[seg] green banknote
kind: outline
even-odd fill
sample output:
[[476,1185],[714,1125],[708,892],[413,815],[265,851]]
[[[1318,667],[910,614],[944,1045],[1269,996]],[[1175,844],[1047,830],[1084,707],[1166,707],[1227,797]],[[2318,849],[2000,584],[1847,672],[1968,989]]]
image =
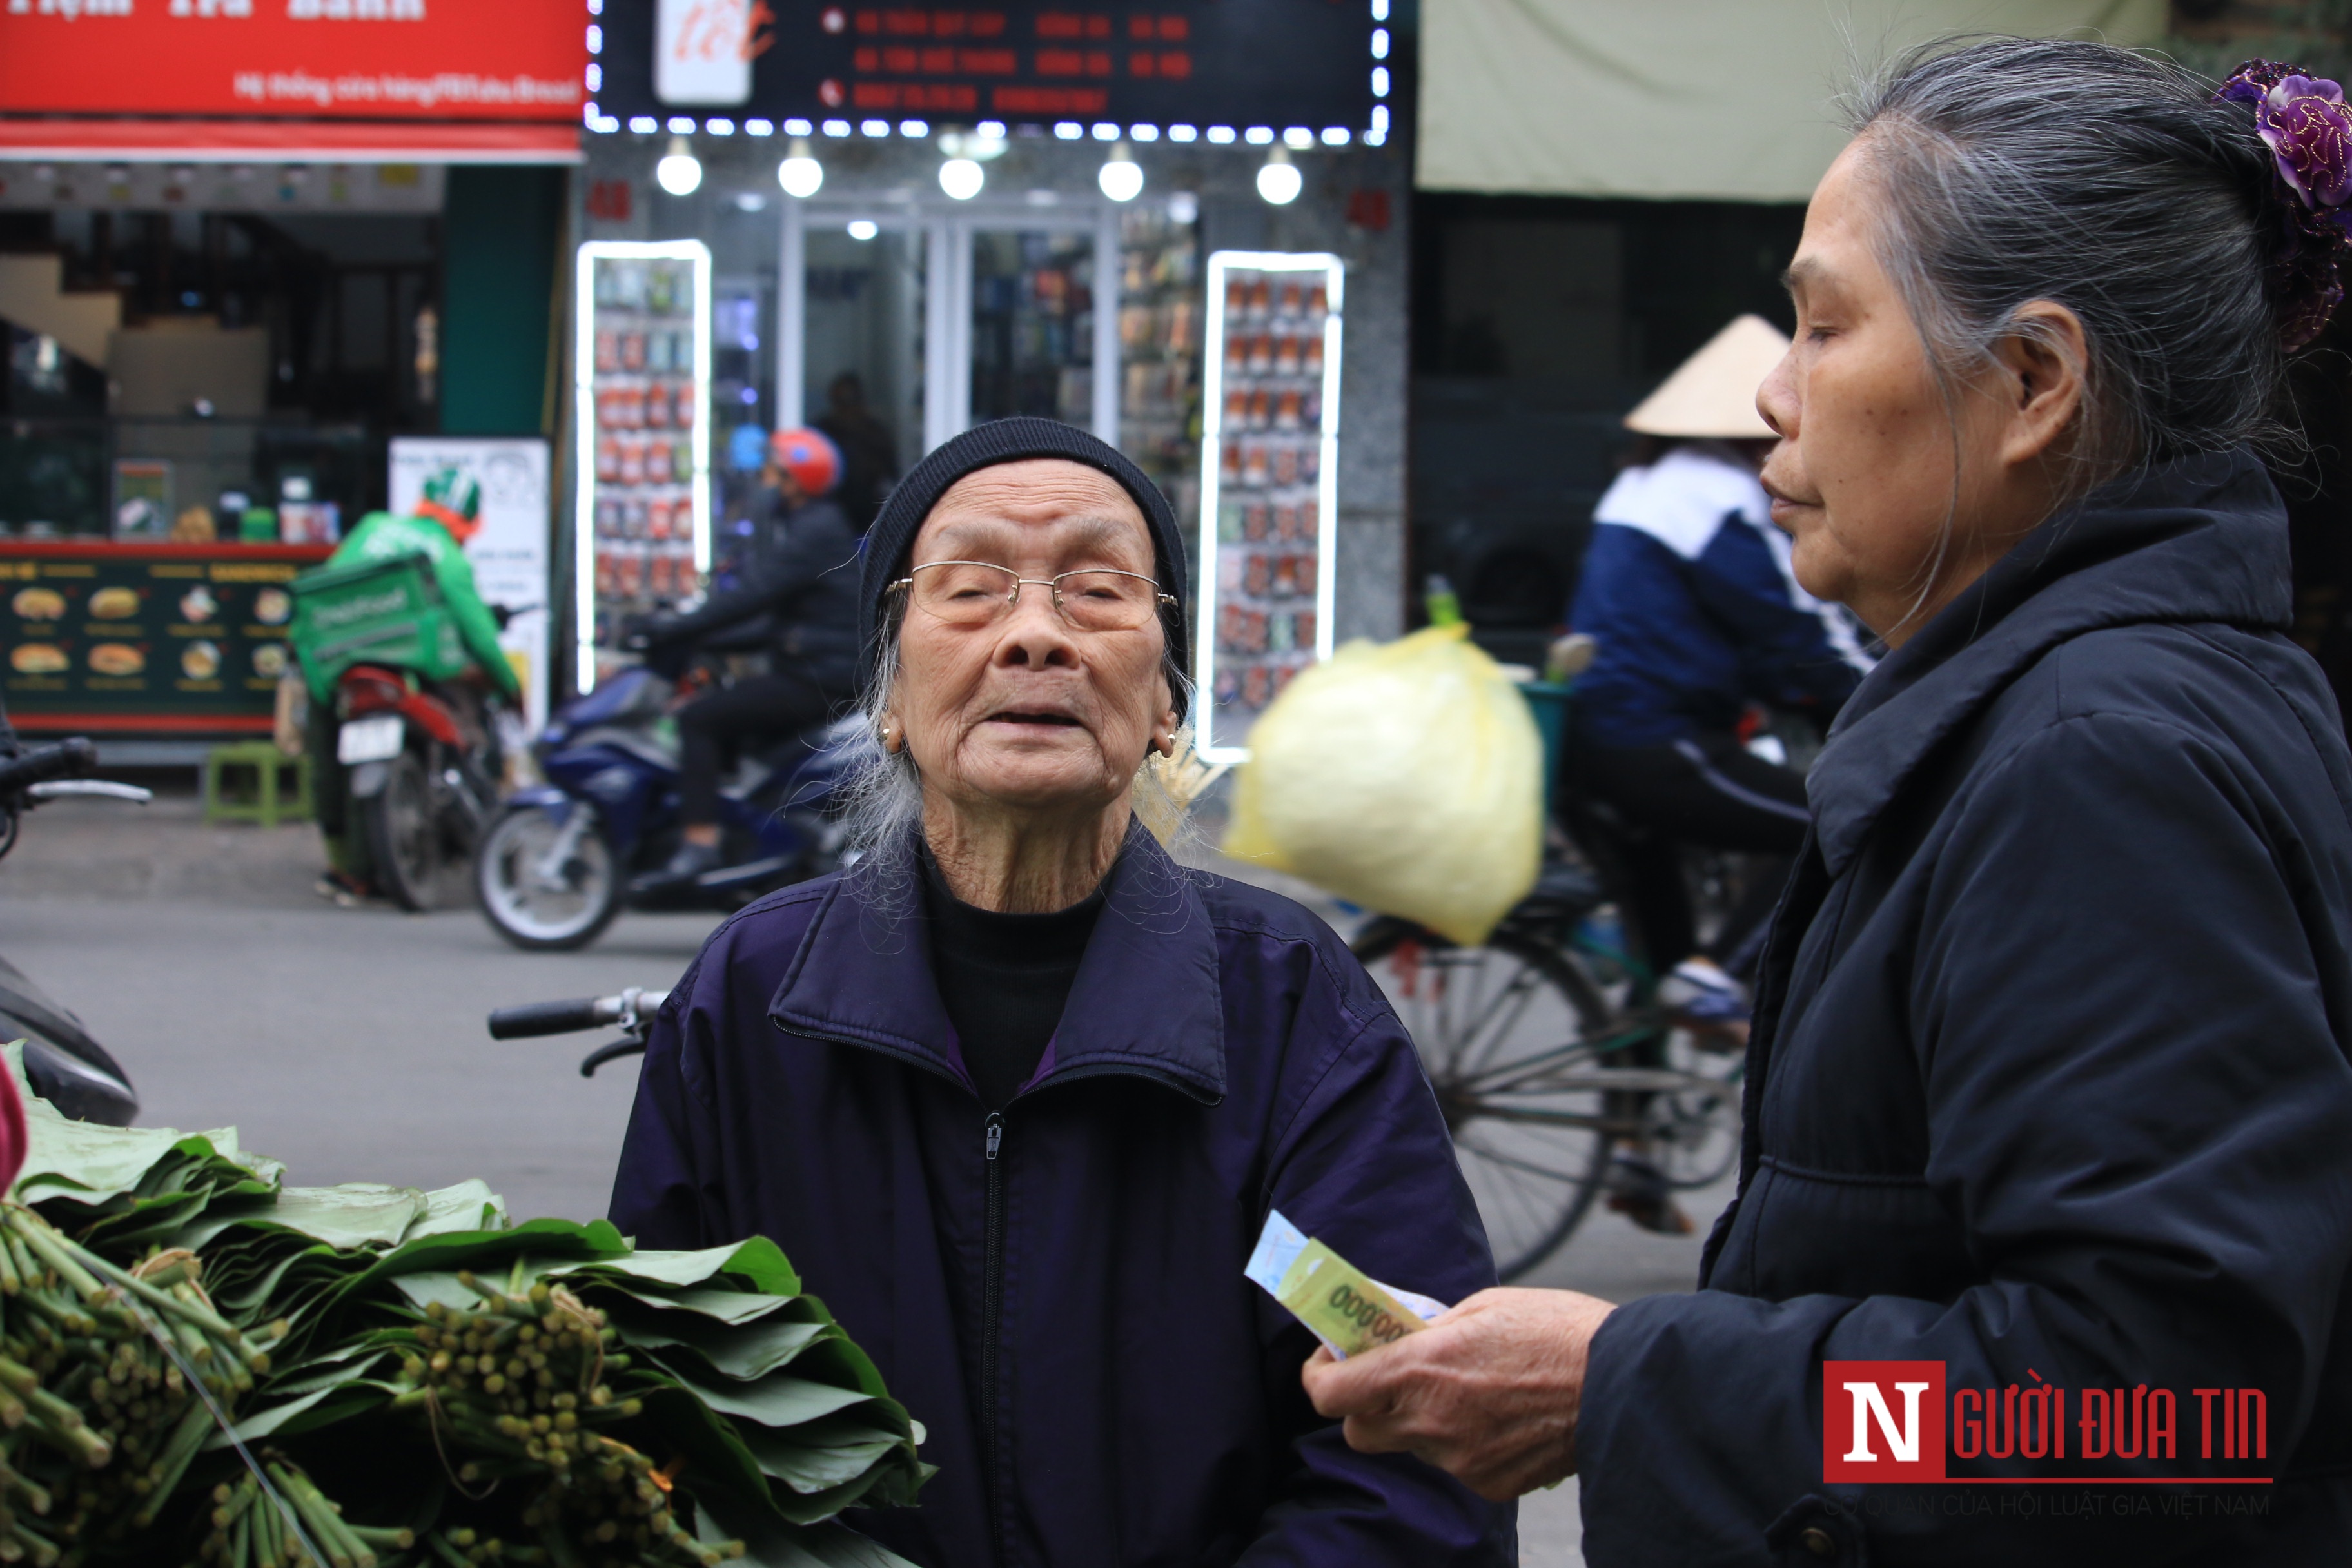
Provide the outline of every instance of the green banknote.
[[1425,1321],[1446,1310],[1444,1305],[1429,1298],[1385,1285],[1367,1276],[1323,1243],[1307,1237],[1276,1210],[1271,1212],[1244,1273],[1268,1292],[1341,1358],[1383,1346],[1423,1328]]

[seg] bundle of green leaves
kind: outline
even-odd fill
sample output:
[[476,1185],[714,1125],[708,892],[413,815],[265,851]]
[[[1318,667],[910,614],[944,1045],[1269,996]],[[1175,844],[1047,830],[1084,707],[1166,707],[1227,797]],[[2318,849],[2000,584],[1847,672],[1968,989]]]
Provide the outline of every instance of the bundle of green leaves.
[[930,1470],[916,1455],[923,1435],[863,1354],[766,1238],[692,1254],[638,1251],[604,1221],[513,1223],[478,1181],[433,1192],[379,1186],[288,1188],[278,1165],[242,1152],[234,1133],[107,1129],[68,1121],[27,1094],[32,1153],[0,1215],[0,1558],[49,1564],[208,1560],[236,1568],[314,1562],[320,1568],[388,1568],[393,1563],[711,1564],[734,1556],[777,1567],[903,1568],[902,1562],[840,1524],[842,1510],[911,1504]]

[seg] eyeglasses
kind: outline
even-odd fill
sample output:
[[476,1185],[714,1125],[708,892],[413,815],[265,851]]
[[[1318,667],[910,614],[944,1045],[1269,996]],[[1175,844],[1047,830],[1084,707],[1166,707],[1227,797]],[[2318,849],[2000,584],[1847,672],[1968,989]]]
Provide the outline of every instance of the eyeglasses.
[[907,592],[915,606],[937,620],[957,628],[978,628],[1011,614],[1026,584],[1049,587],[1055,609],[1071,626],[1085,631],[1137,630],[1150,622],[1161,607],[1174,607],[1178,601],[1146,575],[1111,569],[1090,569],[1066,573],[1050,579],[1021,579],[1013,570],[982,562],[948,561],[924,563],[890,585],[890,593]]

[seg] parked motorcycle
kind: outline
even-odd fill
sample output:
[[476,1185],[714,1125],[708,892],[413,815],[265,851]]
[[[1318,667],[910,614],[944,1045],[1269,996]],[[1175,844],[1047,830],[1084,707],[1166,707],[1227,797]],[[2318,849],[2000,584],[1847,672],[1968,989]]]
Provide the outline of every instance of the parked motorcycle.
[[536,743],[539,766],[548,784],[519,792],[482,836],[475,858],[476,889],[485,916],[504,939],[525,950],[575,950],[593,941],[624,909],[732,910],[778,887],[827,873],[840,863],[845,835],[835,812],[844,769],[844,744],[861,721],[852,719],[789,737],[750,762],[753,778],[721,792],[724,854],[720,865],[689,881],[633,893],[632,880],[666,864],[679,841],[678,760],[675,721],[667,716],[672,685],[646,668],[625,670],[557,712]]
[[[467,860],[497,807],[503,768],[503,731],[513,724],[512,713],[488,683],[478,679],[430,569],[416,557],[401,557],[309,573],[292,584],[297,606],[293,640],[314,700],[325,710],[313,719],[314,732],[332,739],[331,764],[320,755],[320,767],[345,770],[340,798],[348,803],[342,831],[363,846],[375,885],[401,907],[415,911],[431,908],[440,867]],[[332,792],[335,779],[320,779],[321,794]],[[491,606],[501,625],[513,612]]]
[[363,836],[378,886],[402,908],[418,911],[431,907],[440,866],[466,862],[497,805],[503,756],[494,700],[470,690],[458,691],[399,668],[363,663],[346,669],[337,679],[332,700],[337,720],[336,761],[350,771],[348,789],[354,830]]
[[[17,968],[0,959],[0,1040],[22,1038],[24,1071],[33,1090],[68,1117],[116,1126],[130,1126],[140,1107],[126,1074],[74,1014],[59,1005]],[[23,815],[43,801],[75,795],[108,797],[145,804],[152,793],[141,787],[84,777],[96,763],[95,746],[81,737],[21,749],[4,712],[0,712],[0,858],[17,845]]]

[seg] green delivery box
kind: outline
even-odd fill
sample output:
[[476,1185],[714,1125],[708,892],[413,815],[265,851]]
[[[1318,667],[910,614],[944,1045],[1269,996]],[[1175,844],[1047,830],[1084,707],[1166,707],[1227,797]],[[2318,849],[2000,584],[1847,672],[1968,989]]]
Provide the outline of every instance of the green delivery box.
[[334,680],[352,665],[365,662],[410,669],[429,679],[447,679],[463,672],[469,665],[452,614],[442,597],[428,561],[412,555],[318,570],[296,578],[289,585],[296,604],[290,637],[313,700],[325,701],[331,693]]

